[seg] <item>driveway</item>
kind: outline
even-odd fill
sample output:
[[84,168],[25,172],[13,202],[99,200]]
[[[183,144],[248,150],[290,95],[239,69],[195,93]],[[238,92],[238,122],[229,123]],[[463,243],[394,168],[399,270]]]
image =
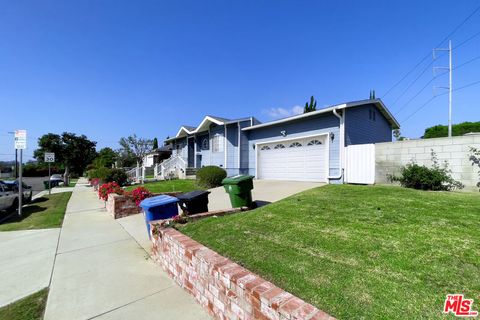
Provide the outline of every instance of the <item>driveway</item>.
[[[252,197],[259,207],[270,203],[275,202],[300,192],[325,185],[325,183],[292,181],[266,180],[254,180],[254,188],[252,191]],[[211,193],[209,196],[209,211],[231,208],[229,197],[225,191],[224,187],[217,187],[219,188],[210,189]]]
[[[259,207],[285,198],[300,192],[325,185],[324,183],[289,181],[267,180],[254,180],[254,188],[251,195]],[[148,238],[144,219],[142,214],[138,214],[123,218],[117,220],[128,233],[149,253],[151,248],[151,243]],[[212,192],[209,196],[209,204],[208,206],[210,211],[227,209],[231,208],[229,197],[222,186],[208,190]]]

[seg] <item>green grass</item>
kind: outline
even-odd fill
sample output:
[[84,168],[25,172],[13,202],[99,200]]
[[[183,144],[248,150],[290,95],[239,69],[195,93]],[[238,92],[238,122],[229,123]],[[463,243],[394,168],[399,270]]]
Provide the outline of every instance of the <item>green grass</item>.
[[48,289],[46,288],[42,290],[24,298],[6,306],[0,308],[0,319],[17,320],[39,320],[43,319],[43,316],[48,294]]
[[341,319],[430,319],[442,317],[443,302],[447,293],[464,293],[467,298],[475,299],[475,310],[479,310],[480,286],[480,199],[479,193],[427,192],[395,187],[379,186],[329,185],[307,191],[256,210],[223,217],[205,219],[179,227],[181,231],[218,252],[229,257],[288,291],[315,305],[330,314]]
[[[195,180],[186,179],[182,180],[179,179],[175,180],[161,181],[146,183],[142,185],[149,190],[154,193],[171,192],[187,192],[195,190],[201,190],[205,189],[199,186],[198,186]],[[133,185],[135,186],[130,186],[126,188],[127,191],[131,191],[141,185]]]
[[31,229],[56,228],[61,226],[64,216],[67,204],[71,196],[71,192],[64,192],[44,196],[35,200],[30,204],[23,207],[22,218],[15,214],[10,218],[0,224],[0,231],[28,230]]

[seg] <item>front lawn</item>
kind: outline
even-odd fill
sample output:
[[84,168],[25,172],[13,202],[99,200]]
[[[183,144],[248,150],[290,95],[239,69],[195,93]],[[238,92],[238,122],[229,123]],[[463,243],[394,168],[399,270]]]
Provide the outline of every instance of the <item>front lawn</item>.
[[386,186],[329,185],[307,191],[256,210],[223,217],[202,219],[179,228],[184,233],[255,272],[279,286],[313,304],[330,314],[341,319],[403,319],[438,318],[442,316],[443,302],[447,293],[462,293],[475,300],[474,309],[479,310],[480,286],[480,198],[478,193],[429,192]]
[[6,306],[0,308],[0,319],[17,320],[39,320],[43,319],[43,315],[46,304],[48,293],[48,289],[45,289],[24,298]]
[[142,185],[138,185],[130,186],[126,188],[127,191],[131,191],[139,186],[143,186],[149,190],[153,193],[172,192],[187,192],[195,190],[203,190],[204,188],[198,186],[195,180],[185,179],[183,180],[179,179],[174,180],[160,181],[146,183]]
[[44,196],[34,200],[29,204],[23,207],[22,214],[22,218],[15,214],[8,219],[0,224],[0,231],[8,231],[33,229],[56,228],[61,226],[65,212],[67,204],[71,196],[71,192],[64,192]]

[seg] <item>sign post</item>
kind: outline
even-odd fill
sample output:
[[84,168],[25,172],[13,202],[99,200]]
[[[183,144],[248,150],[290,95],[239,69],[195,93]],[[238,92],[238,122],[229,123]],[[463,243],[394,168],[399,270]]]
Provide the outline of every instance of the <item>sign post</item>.
[[19,192],[18,199],[18,215],[22,217],[23,195],[23,184],[22,180],[23,170],[23,160],[22,158],[23,154],[23,150],[26,149],[27,145],[27,134],[26,130],[16,130],[15,133],[15,148],[16,150],[20,150],[19,160],[19,169],[18,192]]
[[55,162],[55,153],[47,152],[45,152],[44,157],[44,162],[48,163],[49,177],[49,196],[51,193],[51,163]]

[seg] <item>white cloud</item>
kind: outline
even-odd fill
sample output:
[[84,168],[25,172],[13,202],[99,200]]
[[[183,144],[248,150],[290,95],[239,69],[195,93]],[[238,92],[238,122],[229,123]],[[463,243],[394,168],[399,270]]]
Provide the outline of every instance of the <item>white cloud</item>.
[[274,108],[274,107],[264,110],[263,109],[263,113],[268,115],[271,119],[282,118],[287,117],[303,113],[304,109],[304,108],[298,105],[297,105],[290,108],[286,108],[280,107]]

